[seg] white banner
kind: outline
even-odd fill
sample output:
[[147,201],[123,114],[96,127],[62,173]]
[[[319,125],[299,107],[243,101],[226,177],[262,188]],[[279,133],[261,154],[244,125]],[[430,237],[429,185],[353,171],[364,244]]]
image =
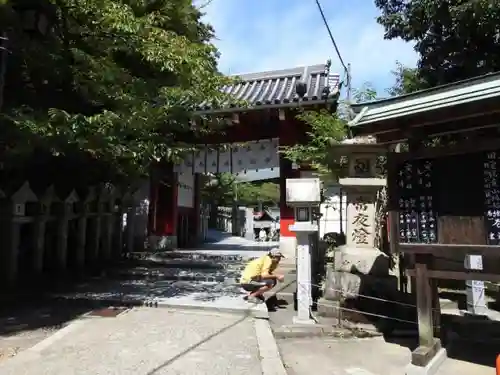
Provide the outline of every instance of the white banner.
[[206,173],[206,149],[202,149],[197,151],[194,154],[194,173]]
[[212,148],[208,148],[206,152],[206,173],[211,173],[213,174],[218,173],[218,162],[219,164],[218,157],[218,152],[216,149]]
[[176,171],[183,174],[186,169],[191,169],[191,173],[226,173],[230,172],[237,175],[250,171],[257,171],[263,169],[271,169],[279,167],[279,144],[278,139],[265,139],[267,140],[254,141],[241,145],[233,145],[227,144],[222,147],[214,145],[206,147],[194,153],[194,155],[186,155],[182,163],[176,166]]

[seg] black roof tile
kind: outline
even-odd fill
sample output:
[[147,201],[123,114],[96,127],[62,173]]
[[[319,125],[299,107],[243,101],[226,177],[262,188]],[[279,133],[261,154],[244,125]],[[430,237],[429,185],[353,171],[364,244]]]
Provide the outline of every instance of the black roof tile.
[[339,86],[339,75],[330,73],[328,64],[316,65],[280,70],[246,74],[234,76],[240,79],[240,82],[223,88],[224,92],[232,97],[235,103],[244,101],[247,105],[240,108],[237,104],[229,103],[221,108],[214,108],[208,103],[204,103],[199,107],[197,112],[215,112],[247,108],[270,107],[277,107],[290,105],[290,103],[299,103],[299,97],[296,91],[296,83],[303,81],[307,84],[307,91],[305,95],[302,99],[303,104],[310,102],[311,104],[326,100],[330,97],[335,95]]

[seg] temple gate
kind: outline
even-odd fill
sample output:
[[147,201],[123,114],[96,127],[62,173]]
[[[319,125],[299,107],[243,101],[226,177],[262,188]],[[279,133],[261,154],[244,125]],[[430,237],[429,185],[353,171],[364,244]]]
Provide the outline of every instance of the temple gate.
[[203,211],[203,205],[200,199],[200,175],[205,174],[227,172],[235,174],[243,174],[250,170],[272,169],[279,168],[280,174],[280,246],[283,252],[295,256],[295,236],[289,229],[289,225],[293,223],[293,209],[287,207],[285,199],[285,182],[287,178],[296,178],[308,173],[308,166],[296,166],[278,154],[278,147],[292,145],[306,141],[307,126],[296,118],[299,109],[318,110],[326,107],[338,99],[339,75],[330,73],[330,63],[276,71],[240,75],[241,82],[223,89],[238,101],[244,101],[246,106],[217,109],[202,105],[194,116],[215,116],[225,118],[227,126],[221,133],[209,135],[203,139],[198,152],[186,156],[180,165],[170,165],[162,167],[163,181],[168,180],[169,184],[161,183],[158,178],[153,178],[151,185],[151,201],[149,235],[150,247],[158,249],[179,246],[187,246],[193,242],[188,240],[199,237],[201,231],[200,218]]

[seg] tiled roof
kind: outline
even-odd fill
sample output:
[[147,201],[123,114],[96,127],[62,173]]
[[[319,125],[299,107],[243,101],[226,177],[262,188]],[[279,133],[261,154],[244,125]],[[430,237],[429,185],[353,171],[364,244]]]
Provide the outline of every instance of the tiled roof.
[[350,105],[356,116],[353,120],[349,122],[349,127],[361,127],[364,125],[411,116],[444,108],[452,108],[461,105],[473,102],[500,97],[500,73],[493,73],[477,77],[408,94],[380,100]]
[[[337,93],[339,84],[339,75],[329,73],[329,64],[323,64],[282,70],[254,73],[239,75],[235,77],[241,80],[240,82],[230,86],[224,87],[224,92],[232,97],[235,102],[245,102],[244,108],[252,107],[255,108],[277,108],[291,105],[299,102],[299,97],[296,91],[296,84],[301,81],[307,84],[307,91],[305,95],[302,99],[303,104],[309,103],[312,104],[322,102],[333,96]],[[215,108],[207,103],[203,103],[198,109],[199,112],[215,112],[232,111],[243,108],[234,103],[226,105],[221,108]]]

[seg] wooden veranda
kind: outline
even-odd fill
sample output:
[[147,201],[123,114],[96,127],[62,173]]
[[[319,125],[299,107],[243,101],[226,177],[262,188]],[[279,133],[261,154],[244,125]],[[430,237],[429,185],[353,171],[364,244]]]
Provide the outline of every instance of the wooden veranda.
[[[426,367],[441,349],[440,311],[437,279],[500,281],[500,191],[500,74],[491,74],[403,96],[354,105],[355,118],[349,124],[354,136],[375,136],[378,142],[389,146],[387,162],[389,197],[390,240],[392,252],[405,254],[410,260],[406,275],[414,278],[418,317],[419,346],[412,354],[412,364]],[[481,255],[483,259],[483,270],[470,270],[463,267],[448,269],[439,266],[438,259],[449,257],[464,260],[467,255]]]

